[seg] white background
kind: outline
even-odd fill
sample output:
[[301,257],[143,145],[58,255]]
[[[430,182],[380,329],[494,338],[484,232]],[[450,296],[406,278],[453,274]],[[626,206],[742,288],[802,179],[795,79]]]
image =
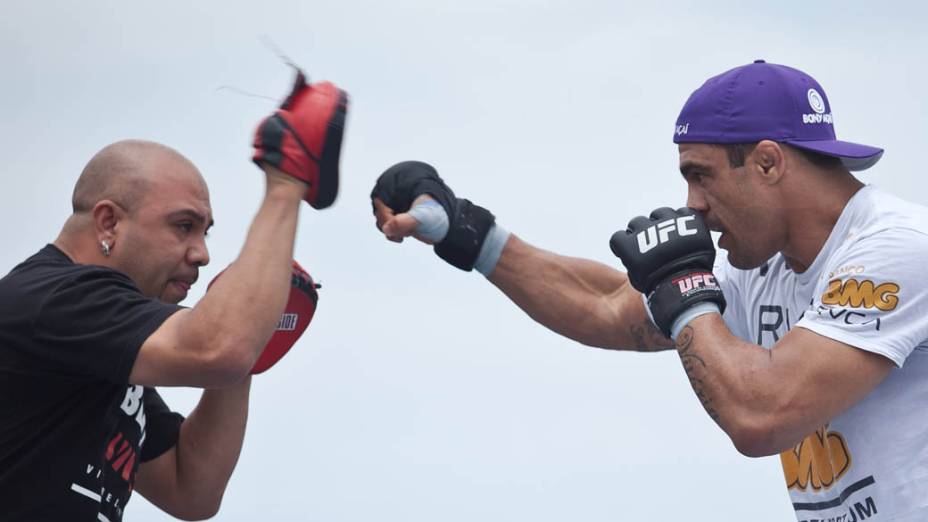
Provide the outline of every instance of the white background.
[[[616,353],[583,347],[537,326],[480,276],[451,269],[420,244],[388,244],[374,228],[367,196],[376,175],[397,161],[417,158],[434,164],[457,192],[493,210],[500,223],[537,246],[615,264],[606,241],[634,215],[685,203],[685,186],[677,172],[672,129],[682,103],[707,77],[759,58],[800,68],[819,79],[831,100],[838,137],[887,148],[883,161],[862,178],[918,203],[928,203],[924,181],[926,8],[920,3],[783,1],[754,7],[718,2],[625,3],[509,0],[452,2],[418,0],[299,2],[5,2],[0,9],[0,140],[4,162],[0,206],[0,271],[4,272],[54,238],[68,214],[72,186],[83,165],[100,147],[122,138],[146,138],[173,146],[197,163],[210,185],[216,224],[209,241],[213,260],[184,304],[195,305],[209,279],[235,258],[263,189],[262,177],[249,160],[251,132],[275,102],[239,94],[225,86],[280,99],[288,90],[293,73],[261,41],[266,34],[315,79],[331,79],[350,92],[352,103],[342,158],[343,189],[334,209],[302,213],[296,257],[323,285],[318,313],[309,331],[280,366],[255,379],[250,423],[242,456],[217,521],[473,521],[788,520],[793,517],[778,460],[741,457],[696,401],[675,354]],[[169,519],[136,494],[126,510],[127,522]],[[193,389],[163,389],[167,402],[188,413],[200,395]]]

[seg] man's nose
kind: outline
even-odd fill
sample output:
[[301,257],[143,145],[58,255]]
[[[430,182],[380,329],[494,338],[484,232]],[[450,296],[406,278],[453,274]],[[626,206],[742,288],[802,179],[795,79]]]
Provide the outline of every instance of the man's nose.
[[688,188],[687,204],[686,206],[700,212],[706,212],[708,209],[708,205],[703,191],[690,185]]
[[208,264],[210,260],[209,252],[204,239],[201,239],[188,250],[188,263],[197,266],[204,266]]

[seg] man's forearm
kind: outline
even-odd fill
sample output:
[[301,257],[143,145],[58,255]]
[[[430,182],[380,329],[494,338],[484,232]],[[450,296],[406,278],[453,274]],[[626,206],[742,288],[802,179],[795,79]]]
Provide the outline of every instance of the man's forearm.
[[562,256],[536,248],[512,235],[506,245],[498,262],[489,279],[532,318],[553,331],[587,345],[613,349],[658,350],[672,347],[671,343],[655,329],[645,314],[640,295],[631,287],[625,274],[595,261]]
[[[791,433],[790,420],[781,416],[781,423],[774,423],[771,419],[778,415],[778,400],[787,393],[788,379],[784,376],[775,378],[779,369],[773,360],[773,352],[738,339],[729,332],[718,314],[697,317],[680,332],[676,339],[675,344],[681,362],[696,396],[709,416],[728,434],[739,451],[750,456],[772,454],[787,447],[807,433]],[[782,388],[777,389],[777,380]]]
[[246,428],[251,377],[247,377],[240,385],[220,390],[206,390],[195,408],[182,425],[176,450],[178,490],[186,502],[197,503],[218,507],[228,482],[239,458]]
[[250,361],[243,361],[241,367],[250,368],[271,335],[286,304],[290,282],[291,264],[300,203],[300,193],[292,191],[292,185],[306,187],[302,182],[288,178],[280,178],[273,185],[269,176],[268,191],[253,221],[239,256],[191,311],[191,319],[186,322],[184,338],[194,340],[189,344],[197,346],[197,338],[219,350],[233,350],[242,358],[251,357]]

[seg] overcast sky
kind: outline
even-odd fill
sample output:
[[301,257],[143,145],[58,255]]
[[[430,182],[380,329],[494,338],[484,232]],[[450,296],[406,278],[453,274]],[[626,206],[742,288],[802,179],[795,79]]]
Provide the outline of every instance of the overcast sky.
[[[210,278],[235,258],[263,189],[263,178],[249,160],[253,127],[276,103],[236,93],[240,90],[279,99],[288,91],[293,72],[261,41],[266,34],[314,79],[334,80],[352,95],[342,159],[342,191],[334,209],[302,212],[296,258],[323,284],[317,318],[283,363],[254,381],[250,421],[242,455],[216,521],[474,521],[789,520],[792,516],[778,457],[751,460],[738,454],[696,401],[675,354],[613,353],[581,346],[537,326],[477,273],[465,274],[443,263],[421,244],[388,244],[374,228],[367,197],[375,177],[394,162],[416,158],[433,164],[457,193],[493,210],[501,224],[539,247],[617,265],[606,244],[612,232],[655,207],[684,205],[685,191],[671,138],[676,115],[688,95],[708,77],[758,58],[803,69],[820,81],[831,101],[838,138],[886,147],[884,160],[861,178],[918,203],[928,204],[923,163],[926,138],[925,7],[921,3],[780,1],[755,7],[723,2],[443,1],[129,2],[91,0],[79,2],[5,2],[0,9],[0,126],[5,172],[0,198],[0,271],[5,272],[55,237],[66,216],[74,180],[87,160],[102,146],[123,138],[153,139],[179,149],[199,166],[210,185],[216,224],[209,241],[213,261],[184,304],[195,305]],[[171,519],[134,494],[124,519],[133,522]],[[193,389],[162,389],[170,406],[187,414],[200,395]]]

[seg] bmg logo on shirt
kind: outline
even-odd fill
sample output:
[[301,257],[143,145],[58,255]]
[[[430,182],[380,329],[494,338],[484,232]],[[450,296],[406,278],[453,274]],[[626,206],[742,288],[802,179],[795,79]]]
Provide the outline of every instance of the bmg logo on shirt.
[[806,490],[808,488],[815,490],[827,489],[849,470],[852,460],[843,435],[835,431],[830,431],[826,424],[804,439],[793,448],[783,451],[780,455],[788,489]]
[[900,290],[900,286],[893,282],[889,282],[876,285],[873,281],[867,280],[859,281],[852,278],[843,281],[837,278],[829,281],[827,289],[822,298],[822,303],[826,305],[849,306],[856,308],[876,308],[882,311],[890,311],[895,309],[899,300],[897,295]]

